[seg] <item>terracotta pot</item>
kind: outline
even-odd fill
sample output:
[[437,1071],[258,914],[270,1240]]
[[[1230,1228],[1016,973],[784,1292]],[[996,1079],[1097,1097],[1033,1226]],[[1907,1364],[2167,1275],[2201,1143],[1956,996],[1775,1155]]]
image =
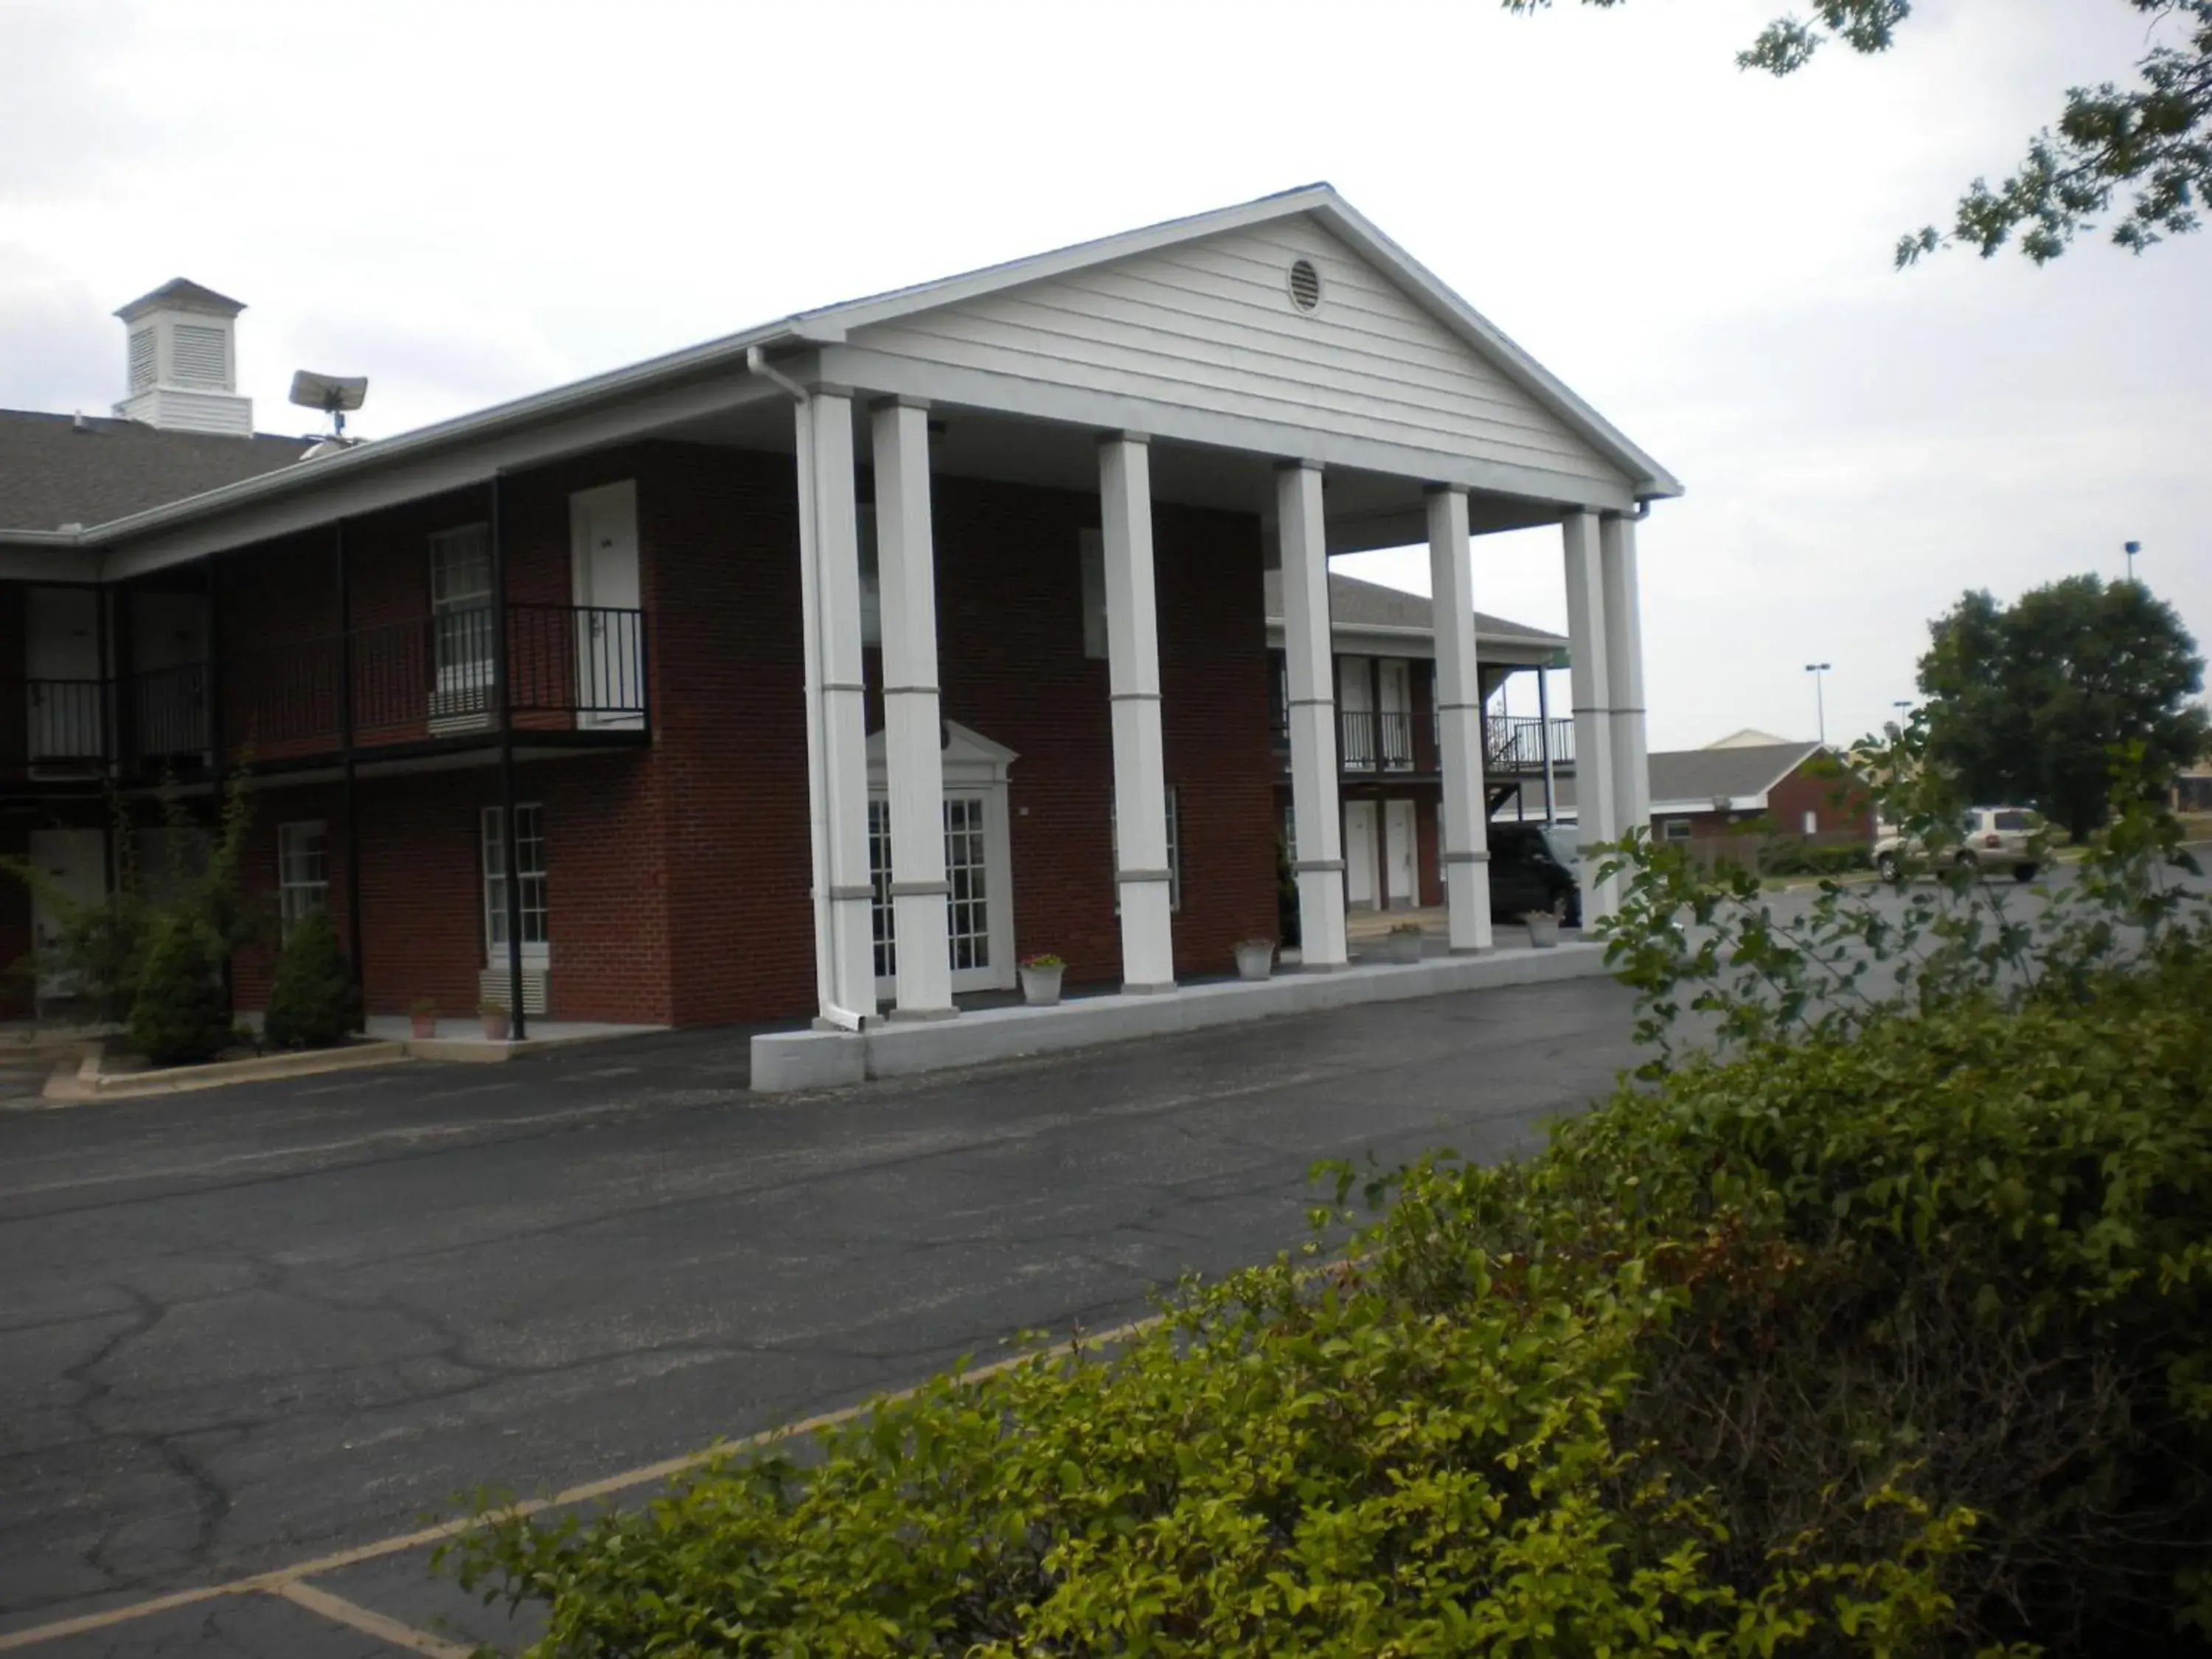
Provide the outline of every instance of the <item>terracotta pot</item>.
[[508,1039],[511,1028],[510,1014],[507,1010],[483,1012],[482,1017],[484,1036],[490,1041],[504,1041]]
[[411,1036],[416,1038],[425,1039],[435,1037],[436,1016],[418,1014],[411,1016]]

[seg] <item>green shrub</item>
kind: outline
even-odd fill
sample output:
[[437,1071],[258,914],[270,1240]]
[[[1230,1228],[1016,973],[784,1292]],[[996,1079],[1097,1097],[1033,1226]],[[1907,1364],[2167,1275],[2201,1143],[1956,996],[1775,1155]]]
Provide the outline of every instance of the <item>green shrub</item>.
[[1773,843],[1761,852],[1759,861],[1761,872],[1771,875],[1836,875],[1871,868],[1871,850],[1865,845],[1822,846],[1790,840]]
[[212,1059],[231,1042],[233,1025],[220,974],[218,957],[186,919],[170,915],[157,921],[147,949],[127,1030],[131,1048],[158,1065],[187,1064]]
[[2202,948],[2174,949],[2154,965],[2105,975],[2082,1000],[2005,1008],[1990,998],[1680,1068],[1656,1089],[1626,1088],[1527,1163],[1486,1169],[1438,1158],[1377,1184],[1389,1207],[1342,1261],[1316,1274],[1288,1261],[1181,1293],[1167,1323],[1105,1357],[1036,1361],[969,1385],[944,1381],[823,1437],[817,1461],[730,1457],[642,1512],[556,1522],[497,1522],[461,1550],[466,1583],[548,1604],[547,1653],[969,1654],[1933,1653],[2039,1638],[2063,1651],[2166,1651],[2212,1536],[2212,967]]
[[351,970],[339,945],[336,930],[326,913],[316,909],[295,925],[280,953],[264,1017],[264,1036],[270,1047],[280,1048],[320,1048],[342,1044],[358,1026],[358,1000]]

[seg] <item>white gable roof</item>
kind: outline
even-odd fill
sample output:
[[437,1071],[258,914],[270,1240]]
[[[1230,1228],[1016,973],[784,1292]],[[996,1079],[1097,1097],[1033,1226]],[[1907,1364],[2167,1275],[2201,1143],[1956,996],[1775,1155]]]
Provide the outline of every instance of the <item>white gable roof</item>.
[[[1678,495],[1681,484],[1436,277],[1366,221],[1324,183],[927,283],[808,311],[461,416],[136,514],[75,535],[42,534],[38,547],[115,546],[134,538],[160,536],[244,508],[253,514],[255,534],[273,535],[289,526],[279,501],[346,489],[353,482],[440,471],[438,487],[449,488],[489,475],[466,451],[646,405],[707,404],[702,388],[743,374],[750,349],[785,344],[836,346],[857,331],[885,329],[1048,281],[1064,279],[1146,256],[1172,256],[1201,243],[1222,246],[1237,234],[1292,236],[1303,219],[1357,258],[1526,399],[1526,404],[1626,480],[1628,492],[1639,498]],[[34,541],[15,532],[0,532],[7,543]]]
[[[1051,356],[1056,374],[1089,374],[1103,388],[1115,374],[1172,380],[1182,399],[1239,397],[1297,404],[1333,421],[1378,422],[1376,435],[1437,443],[1502,441],[1551,468],[1588,475],[1591,462],[1626,477],[1637,497],[1679,495],[1680,483],[1325,184],[1321,184],[793,317],[794,332],[827,343],[852,340],[1019,372],[1019,358]],[[1280,326],[1254,331],[1260,308],[1237,304],[1256,292],[1279,295],[1282,270],[1302,256],[1322,268],[1325,304],[1310,319],[1278,302],[1264,309]],[[1297,352],[1271,349],[1299,339]]]

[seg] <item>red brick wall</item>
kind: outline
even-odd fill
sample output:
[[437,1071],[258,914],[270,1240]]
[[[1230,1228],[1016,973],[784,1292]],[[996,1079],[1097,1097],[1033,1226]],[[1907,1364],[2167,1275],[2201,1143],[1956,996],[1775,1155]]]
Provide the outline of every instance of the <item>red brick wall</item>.
[[1779,833],[1794,836],[1803,834],[1803,815],[1808,811],[1815,813],[1816,835],[1856,834],[1871,842],[1874,829],[1872,801],[1863,784],[1850,776],[1832,775],[1831,763],[1816,759],[1799,768],[1769,793],[1769,814]]
[[[654,726],[651,747],[532,759],[520,766],[520,799],[544,804],[548,841],[554,1017],[693,1024],[805,1015],[814,1003],[795,494],[788,457],[660,443],[511,477],[505,487],[510,591],[518,601],[568,602],[568,494],[606,482],[635,477]],[[1059,951],[1077,981],[1119,977],[1110,833],[1111,751],[1106,664],[1083,656],[1079,532],[1098,522],[1095,495],[943,478],[935,481],[944,713],[1015,750],[1009,799],[1018,951]],[[1269,750],[1260,528],[1250,516],[1161,507],[1155,516],[1166,777],[1177,793],[1183,904],[1175,927],[1180,973],[1225,972],[1237,938],[1273,934],[1274,757]],[[478,813],[499,797],[489,750],[447,769],[365,772],[357,781],[366,999],[372,1012],[398,1013],[423,996],[453,1017],[474,1011],[483,962]],[[218,635],[234,682],[224,708],[233,740],[261,739],[248,888],[274,902],[278,823],[315,817],[327,824],[331,913],[346,932],[344,826],[338,784],[288,782],[282,765],[331,750],[326,737],[278,742],[256,732],[249,659],[303,663],[307,696],[335,702],[337,605],[331,533],[323,532],[224,556],[217,575]],[[354,625],[417,627],[428,614],[427,537],[484,516],[484,492],[471,489],[349,521],[348,545]],[[240,960],[234,974],[241,1008],[264,1001],[273,963],[266,951]],[[360,734],[365,743],[425,736],[419,726]],[[0,950],[12,924],[0,901]]]

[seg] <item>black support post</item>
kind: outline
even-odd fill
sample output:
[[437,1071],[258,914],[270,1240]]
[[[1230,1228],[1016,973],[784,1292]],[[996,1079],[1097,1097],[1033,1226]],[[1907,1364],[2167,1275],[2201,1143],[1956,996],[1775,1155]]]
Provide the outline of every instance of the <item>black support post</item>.
[[498,695],[499,764],[501,810],[501,857],[505,874],[506,921],[511,1038],[520,1042],[526,1035],[521,931],[523,912],[519,860],[514,747],[508,658],[507,574],[503,476],[495,472],[489,484],[489,534],[491,562],[493,673]]
[[337,603],[339,641],[337,702],[342,756],[342,807],[348,906],[348,937],[349,963],[356,984],[357,1009],[362,1030],[366,1029],[365,958],[357,808],[355,704],[356,680],[346,523],[342,518],[333,526],[335,578]]

